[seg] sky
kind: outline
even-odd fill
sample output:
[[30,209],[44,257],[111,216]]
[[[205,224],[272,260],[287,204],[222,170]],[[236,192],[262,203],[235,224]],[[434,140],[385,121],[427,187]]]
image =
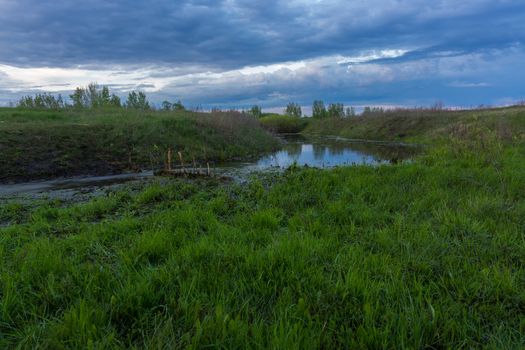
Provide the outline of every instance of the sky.
[[23,95],[47,92],[68,96],[75,87],[95,82],[122,96],[133,90],[144,90],[152,103],[181,100],[187,106],[242,108],[257,104],[268,110],[280,109],[291,101],[308,107],[314,99],[356,106],[429,106],[440,100],[446,106],[506,105],[525,99],[525,0],[269,0],[261,1],[239,0],[153,0],[149,1],[109,0],[0,0],[0,105],[14,102]]

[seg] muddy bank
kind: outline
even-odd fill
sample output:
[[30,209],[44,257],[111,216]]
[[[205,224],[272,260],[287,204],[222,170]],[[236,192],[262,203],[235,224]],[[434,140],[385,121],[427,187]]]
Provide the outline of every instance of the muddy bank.
[[213,116],[205,114],[173,115],[153,111],[151,115],[82,115],[78,116],[67,114],[72,112],[56,112],[39,115],[37,111],[15,113],[16,109],[0,109],[0,183],[17,183],[38,180],[45,180],[89,175],[96,176],[121,174],[127,172],[136,172],[146,169],[158,169],[163,167],[166,159],[167,150],[171,148],[176,156],[180,152],[185,162],[190,163],[194,161],[201,162],[223,161],[235,159],[253,159],[259,155],[279,148],[279,141],[260,127],[258,123],[240,114],[224,113]]
[[[124,147],[111,147],[111,129],[107,127],[93,126],[83,126],[73,127],[60,127],[49,130],[38,128],[25,127],[21,130],[0,130],[0,183],[13,183],[44,179],[49,179],[61,177],[71,177],[88,174],[93,175],[105,175],[121,173],[134,165],[126,161],[126,153]],[[121,144],[120,140],[115,140],[115,143]]]
[[[325,168],[363,164],[373,165],[396,162],[410,159],[418,153],[419,148],[412,145],[392,144],[381,142],[358,142],[346,139],[330,137],[305,138],[299,135],[283,135],[282,145],[279,150],[250,161],[244,161],[240,160],[215,164],[210,167],[210,181],[222,181],[226,179],[241,182],[248,181],[253,174],[261,172],[274,172],[279,173],[292,165]],[[76,201],[95,196],[102,195],[108,191],[113,191],[126,184],[134,186],[155,181],[169,181],[174,176],[162,177],[156,177],[154,171],[107,176],[79,177],[5,185],[0,185],[0,199],[19,198],[53,198]],[[184,170],[181,174],[185,179],[184,172],[190,174],[192,169],[176,166],[175,170]],[[200,172],[208,172],[203,167]]]

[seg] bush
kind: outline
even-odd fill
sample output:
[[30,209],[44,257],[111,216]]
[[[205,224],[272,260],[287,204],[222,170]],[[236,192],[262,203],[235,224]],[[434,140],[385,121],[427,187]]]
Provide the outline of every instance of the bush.
[[302,131],[308,124],[308,120],[305,118],[299,118],[286,115],[271,114],[260,118],[261,125],[265,128],[273,132],[278,133],[298,133]]

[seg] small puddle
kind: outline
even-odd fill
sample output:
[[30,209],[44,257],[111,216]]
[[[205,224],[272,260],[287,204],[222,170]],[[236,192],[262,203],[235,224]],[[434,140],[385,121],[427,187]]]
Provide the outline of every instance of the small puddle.
[[[298,135],[283,135],[284,143],[281,149],[254,162],[234,162],[218,164],[214,169],[216,173],[229,176],[239,180],[245,179],[252,173],[256,171],[282,170],[294,164],[301,166],[307,166],[323,168],[364,164],[372,165],[400,161],[411,158],[420,152],[420,147],[406,144],[353,140],[335,137],[318,137],[308,138]],[[94,196],[119,185],[139,182],[154,179],[152,170],[139,173],[90,177],[83,177],[5,185],[0,185],[0,199],[10,199],[24,196],[68,199],[77,196]]]

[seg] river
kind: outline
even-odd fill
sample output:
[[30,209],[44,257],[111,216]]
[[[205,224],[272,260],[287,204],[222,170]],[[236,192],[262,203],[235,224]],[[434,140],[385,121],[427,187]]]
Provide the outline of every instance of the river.
[[[283,135],[283,147],[274,153],[263,156],[256,161],[248,162],[232,162],[216,164],[213,168],[214,173],[241,181],[246,179],[250,174],[259,171],[277,171],[285,169],[293,164],[304,166],[323,168],[358,165],[363,164],[374,165],[386,163],[393,163],[409,159],[419,152],[420,148],[412,145],[394,143],[353,140],[336,137],[315,137],[307,138],[296,135]],[[13,184],[0,185],[0,200],[29,197],[60,198],[68,199],[97,196],[124,184],[139,184],[154,180],[153,170],[138,173],[103,176],[91,176]]]

